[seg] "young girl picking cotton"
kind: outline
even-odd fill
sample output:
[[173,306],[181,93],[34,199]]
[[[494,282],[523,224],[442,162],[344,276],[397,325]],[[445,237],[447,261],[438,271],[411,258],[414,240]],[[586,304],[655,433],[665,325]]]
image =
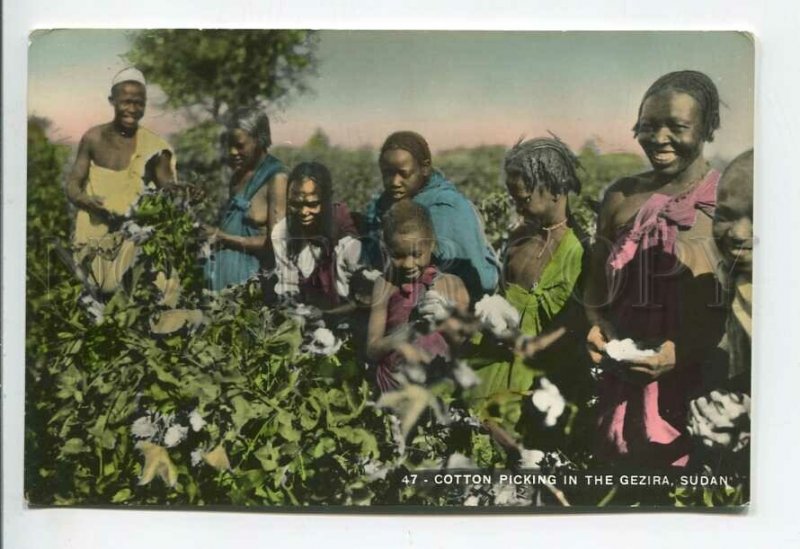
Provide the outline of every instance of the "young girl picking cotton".
[[445,319],[450,308],[465,314],[469,305],[469,296],[462,280],[456,276],[442,273],[431,263],[436,239],[431,219],[425,208],[411,201],[402,201],[393,205],[387,212],[383,220],[383,242],[388,254],[387,270],[375,283],[368,327],[367,358],[377,365],[376,381],[382,392],[398,389],[403,382],[402,364],[425,365],[438,356],[448,360],[452,357],[452,347],[460,343],[458,336],[443,327],[425,334],[415,334],[410,323],[415,312],[421,311],[438,321]]

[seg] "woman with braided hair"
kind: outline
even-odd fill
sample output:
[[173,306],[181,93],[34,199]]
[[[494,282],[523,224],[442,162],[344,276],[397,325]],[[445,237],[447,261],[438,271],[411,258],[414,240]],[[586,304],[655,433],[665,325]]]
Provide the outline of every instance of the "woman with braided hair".
[[[470,392],[473,404],[484,419],[491,418],[493,408],[508,410],[503,415],[513,423],[498,417],[492,418],[507,430],[518,433],[523,443],[541,448],[544,443],[530,399],[525,397],[533,388],[536,379],[544,375],[558,386],[569,401],[584,397],[590,383],[589,372],[578,349],[585,333],[585,323],[579,301],[571,298],[576,295],[583,264],[584,248],[569,209],[568,194],[580,192],[581,184],[576,172],[579,161],[566,145],[556,138],[538,138],[518,143],[506,155],[504,165],[507,189],[521,222],[511,232],[503,263],[501,289],[506,300],[518,313],[520,331],[529,337],[564,329],[564,335],[546,349],[536,354],[533,369],[524,364],[522,357],[510,357],[507,351],[487,340],[483,341],[472,364],[482,383]],[[483,315],[484,305],[478,303],[479,314]]]
[[[598,228],[585,295],[586,312],[591,328],[586,340],[592,360],[602,367],[598,402],[599,456],[609,461],[654,466],[684,466],[688,459],[689,443],[686,433],[686,413],[688,402],[699,389],[702,365],[720,339],[723,330],[724,310],[716,305],[718,292],[713,269],[718,262],[712,239],[712,218],[716,202],[715,194],[719,173],[710,168],[703,155],[704,142],[710,142],[720,124],[718,91],[710,78],[699,71],[683,70],[661,76],[645,93],[632,131],[652,165],[652,170],[615,181],[605,193],[598,219]],[[640,350],[620,356],[608,342],[631,338]]]

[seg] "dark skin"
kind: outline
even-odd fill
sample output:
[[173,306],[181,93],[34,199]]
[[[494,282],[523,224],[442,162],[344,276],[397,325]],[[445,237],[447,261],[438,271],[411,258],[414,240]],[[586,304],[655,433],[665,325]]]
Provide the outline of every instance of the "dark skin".
[[[390,253],[393,270],[396,274],[395,280],[388,280],[383,277],[378,278],[373,289],[372,302],[368,326],[367,357],[372,360],[378,360],[393,350],[400,352],[408,363],[428,363],[431,358],[425,351],[411,344],[408,340],[409,333],[399,330],[392,334],[386,334],[386,323],[388,315],[388,298],[396,290],[399,284],[416,280],[431,262],[433,243],[431,236],[419,230],[390,236],[387,242]],[[441,274],[431,288],[450,301],[460,314],[465,314],[469,306],[469,296],[460,278],[447,274]],[[451,345],[459,345],[462,341],[460,325],[454,321],[452,325],[446,322],[439,326],[439,330]]]
[[[270,243],[268,236],[276,224],[286,216],[288,176],[280,172],[259,189],[253,197],[245,220],[259,229],[260,235],[244,236],[228,234],[213,226],[206,226],[205,229],[208,236],[226,247],[252,253],[263,251]],[[241,129],[235,129],[226,136],[225,142],[228,153],[228,162],[234,171],[230,181],[230,196],[234,196],[242,191],[254,174],[256,169],[268,154],[268,150],[260,146],[252,135]]]
[[[136,147],[136,135],[139,125],[139,120],[144,116],[146,104],[146,88],[138,82],[124,82],[114,86],[108,100],[114,111],[114,118],[111,122],[91,128],[81,139],[76,159],[67,180],[66,195],[73,204],[110,224],[117,219],[118,215],[106,209],[102,198],[87,193],[86,189],[91,163],[103,168],[116,171],[123,170],[128,167]],[[160,187],[168,186],[173,178],[170,154],[161,154],[155,169],[155,184]]]
[[[605,309],[609,300],[605,267],[611,250],[610,243],[614,242],[621,228],[632,223],[642,205],[656,192],[670,196],[686,191],[703,179],[709,168],[703,154],[704,139],[700,107],[696,100],[684,92],[667,91],[648,97],[643,103],[637,139],[653,165],[653,170],[617,181],[606,191],[598,219],[597,242],[592,251],[589,276],[586,283],[585,298],[587,316],[592,327],[587,337],[587,347],[594,363],[598,364],[604,359],[605,345],[609,340],[617,338],[616,327],[607,319]],[[691,229],[678,231],[676,253],[685,270],[681,275],[681,290],[686,303],[697,303],[686,314],[680,325],[689,330],[713,323],[709,308],[704,306],[710,299],[692,280],[702,275],[713,274],[717,256],[711,244],[712,219],[698,209],[697,220]],[[672,371],[676,362],[675,342],[667,339],[654,356],[621,364],[618,375],[630,381],[645,384],[653,381]]]
[[393,203],[405,199],[411,198],[423,189],[433,170],[428,160],[422,165],[415,159],[411,153],[403,149],[391,149],[383,153],[379,161],[379,165],[386,197]]
[[[531,288],[538,280],[568,228],[566,224],[558,225],[566,221],[567,196],[560,194],[553,194],[542,185],[535,186],[533,190],[529,190],[520,176],[509,176],[507,180],[507,188],[510,196],[514,202],[516,211],[524,222],[510,234],[503,279],[505,283],[513,283],[525,288]],[[548,233],[543,227],[554,227],[548,240]]]

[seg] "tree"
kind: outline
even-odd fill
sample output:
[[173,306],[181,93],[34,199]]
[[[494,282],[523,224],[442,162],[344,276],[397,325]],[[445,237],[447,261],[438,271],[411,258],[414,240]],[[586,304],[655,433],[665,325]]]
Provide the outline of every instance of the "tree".
[[285,101],[293,90],[301,93],[307,90],[306,78],[315,71],[317,38],[314,31],[291,30],[145,30],[135,35],[132,48],[124,58],[144,72],[148,80],[160,86],[167,96],[167,105],[174,108],[200,107],[217,120],[226,109],[252,105],[260,103]]

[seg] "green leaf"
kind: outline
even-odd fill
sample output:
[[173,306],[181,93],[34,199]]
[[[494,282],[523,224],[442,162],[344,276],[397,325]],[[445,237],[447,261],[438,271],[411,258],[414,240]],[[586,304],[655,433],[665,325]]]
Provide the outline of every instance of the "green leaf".
[[260,461],[262,468],[266,471],[273,471],[279,466],[278,459],[280,455],[279,450],[275,448],[270,443],[263,446],[256,451],[253,455]]
[[111,500],[112,503],[121,503],[126,501],[132,498],[133,496],[132,490],[129,488],[123,488],[114,494]]
[[89,451],[90,449],[81,438],[71,438],[65,442],[61,449],[61,455],[73,455]]

